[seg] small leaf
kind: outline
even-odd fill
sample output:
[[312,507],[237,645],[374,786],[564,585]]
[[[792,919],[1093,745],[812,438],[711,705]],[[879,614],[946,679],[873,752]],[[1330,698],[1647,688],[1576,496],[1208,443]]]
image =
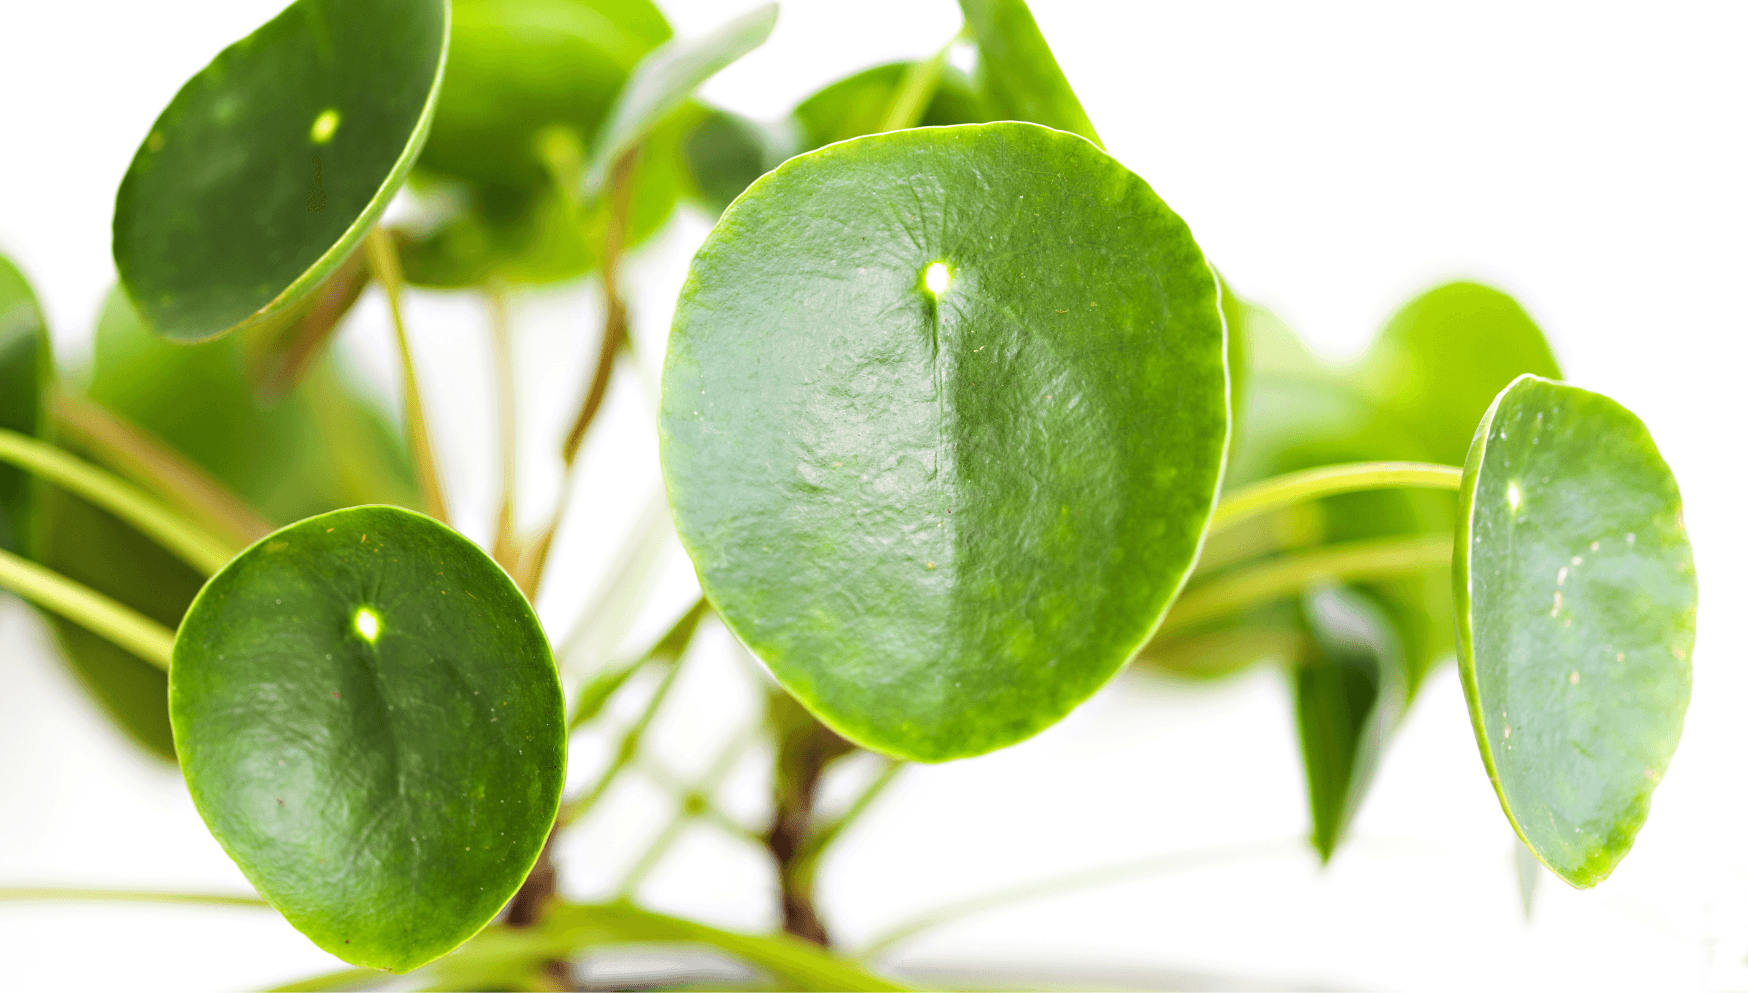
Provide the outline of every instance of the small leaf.
[[123,286],[156,333],[179,341],[202,341],[237,329],[292,320],[310,295],[358,245],[404,181],[428,131],[447,47],[448,0],[298,0],[258,30],[227,49],[182,87],[141,144],[116,196],[113,249]]
[[960,5],[976,39],[979,56],[976,75],[991,110],[1000,117],[1037,123],[1061,130],[1074,132],[1102,146],[1099,138],[1023,0],[960,0]]
[[1559,379],[1560,370],[1540,330],[1514,299],[1492,288],[1460,281],[1433,289],[1409,303],[1390,320],[1355,374],[1354,381],[1388,415],[1419,440],[1422,456],[1381,452],[1379,458],[1421,457],[1446,464],[1460,465],[1469,449],[1475,425],[1501,389],[1523,372]]
[[1312,817],[1312,840],[1323,862],[1328,862],[1361,803],[1377,769],[1388,736],[1403,712],[1403,648],[1387,614],[1366,596],[1346,587],[1326,586],[1306,592],[1302,605],[1306,629],[1312,634],[1293,674],[1297,722]]
[[683,147],[686,163],[698,197],[706,208],[718,214],[755,180],[801,149],[792,128],[767,126],[734,113],[712,108],[687,135]]
[[[0,255],[0,428],[41,437],[47,425],[44,408],[53,380],[53,356],[45,320],[28,281],[10,260]],[[0,550],[28,555],[32,548],[33,510],[37,485],[33,477],[18,467],[0,464]]]
[[902,131],[845,141],[790,160],[737,199],[695,257],[669,339],[660,422],[663,465],[677,527],[719,614],[787,690],[842,736],[889,754],[934,761],[989,752],[1027,737],[1059,719],[1113,676],[1153,629],[1192,564],[1211,510],[1228,432],[1224,343],[1214,278],[1184,223],[1142,181],[1084,139],[1031,124],[1005,123]]
[[448,952],[482,928],[514,894],[535,861],[556,816],[565,768],[565,723],[557,670],[539,621],[510,578],[468,540],[429,518],[391,507],[360,507],[315,517],[276,532],[245,551],[209,581],[188,612],[174,646],[169,699],[179,756],[191,796],[210,830],[263,897],[318,945],[350,963],[405,972]]
[[593,138],[638,59],[671,37],[671,28],[649,0],[470,0],[455,4],[449,53],[429,138],[419,159],[419,168],[487,186],[526,192],[547,184],[546,169],[538,147],[543,131],[558,125],[569,129],[585,142]]
[[668,42],[641,60],[620,92],[593,145],[585,185],[591,196],[602,189],[619,158],[642,142],[668,116],[682,107],[705,81],[765,42],[777,20],[777,4],[768,4],[727,23],[699,39],[684,42],[677,40]]
[[1554,872],[1573,886],[1589,887],[1606,878],[1630,847],[1679,738],[1689,697],[1697,588],[1676,482],[1640,420],[1606,396],[1525,374],[1502,391],[1479,424],[1465,469],[1453,564],[1462,680],[1481,754],[1506,814],[1524,843]]
[[[875,66],[829,84],[800,103],[792,113],[806,151],[832,143],[882,131],[884,119],[899,89],[915,62],[894,62]],[[925,108],[918,126],[943,126],[986,122],[998,119],[963,73],[951,66],[944,66],[934,93]]]

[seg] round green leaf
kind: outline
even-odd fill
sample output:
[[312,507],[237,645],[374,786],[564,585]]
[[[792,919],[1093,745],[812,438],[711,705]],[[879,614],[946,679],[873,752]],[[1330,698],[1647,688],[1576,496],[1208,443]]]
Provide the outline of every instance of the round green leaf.
[[1380,452],[1380,458],[1421,458],[1453,465],[1461,464],[1474,434],[1474,426],[1499,392],[1519,374],[1529,373],[1557,379],[1561,372],[1540,330],[1518,303],[1504,293],[1475,283],[1457,282],[1433,289],[1410,302],[1389,321],[1355,374],[1355,383],[1390,416],[1419,439],[1420,455]]
[[1184,223],[1138,178],[1079,136],[1010,122],[901,131],[843,142],[793,159],[756,183],[728,210],[697,255],[678,304],[665,367],[660,425],[664,471],[678,528],[718,613],[793,695],[841,735],[883,752],[930,761],[975,755],[1019,741],[1060,718],[1114,675],[1153,629],[1190,567],[1210,515],[1228,434],[1224,338],[1214,278]]
[[[0,428],[40,437],[46,426],[44,407],[53,378],[52,351],[45,321],[28,281],[10,260],[0,255]],[[24,552],[31,547],[32,509],[36,487],[33,477],[17,467],[0,464],[0,550]]]
[[207,583],[182,622],[173,653],[169,699],[178,752],[192,799],[213,834],[264,897],[320,947],[354,964],[406,972],[453,949],[483,927],[512,896],[531,868],[556,817],[565,767],[565,722],[556,666],[539,621],[513,582],[476,545],[429,518],[392,507],[360,507],[318,516],[273,533],[237,557]]
[[1465,468],[1454,562],[1461,673],[1480,752],[1507,816],[1526,845],[1554,872],[1574,886],[1589,887],[1607,877],[1629,848],[1678,741],[1689,697],[1697,588],[1676,482],[1641,421],[1610,398],[1527,374],[1501,392],[1479,425]]
[[356,248],[406,177],[429,128],[447,46],[448,0],[298,0],[271,21],[226,50],[184,86],[152,127],[120,185],[114,217],[114,256],[124,287],[150,326],[165,337],[192,342],[295,315],[295,308]]

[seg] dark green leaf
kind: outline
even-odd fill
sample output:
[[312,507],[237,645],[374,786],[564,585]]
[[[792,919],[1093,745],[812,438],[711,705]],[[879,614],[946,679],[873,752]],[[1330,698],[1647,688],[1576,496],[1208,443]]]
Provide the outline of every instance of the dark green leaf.
[[325,514],[275,532],[238,556],[208,583],[189,610],[174,647],[169,702],[180,760],[193,801],[211,831],[262,895],[320,947],[353,964],[406,972],[451,950],[484,926],[513,895],[534,862],[555,819],[565,772],[565,720],[557,671],[541,626],[517,587],[483,551],[437,522],[394,507],[362,507]]
[[[272,409],[260,406],[245,380],[247,335],[189,347],[162,341],[146,330],[120,290],[111,293],[96,332],[94,365],[87,395],[198,464],[272,520],[283,522],[348,504],[377,501],[417,502],[408,459],[398,439],[375,408],[360,399],[328,356],[319,357],[302,383]],[[59,488],[43,488],[42,560],[47,566],[174,629],[204,578],[129,526]],[[173,755],[163,670],[73,623],[51,617],[68,664],[122,729],[149,750],[169,759]]]
[[602,189],[619,158],[636,147],[665,119],[688,102],[696,89],[712,76],[765,42],[777,20],[777,4],[767,4],[691,41],[670,41],[644,58],[637,65],[616,100],[591,149],[589,169],[584,180],[591,194]]
[[773,128],[728,111],[712,108],[687,135],[683,146],[684,154],[696,194],[706,208],[718,214],[755,180],[800,150],[792,127]]
[[1507,816],[1524,842],[1549,869],[1574,886],[1589,887],[1606,878],[1630,847],[1679,738],[1689,696],[1697,588],[1676,482],[1641,421],[1607,397],[1526,374],[1502,391],[1480,423],[1466,462],[1454,562],[1461,674],[1480,751]]
[[[806,151],[835,142],[880,132],[894,97],[915,62],[894,62],[872,67],[830,84],[803,101],[792,113]],[[997,118],[961,71],[945,65],[933,95],[924,110],[919,126],[942,126],[987,122]]]
[[356,248],[405,179],[427,133],[447,46],[448,0],[298,0],[271,21],[225,51],[183,87],[151,128],[120,185],[114,217],[114,256],[125,289],[155,332],[180,341],[201,341],[233,330],[290,320],[314,289]]
[[1474,433],[1474,426],[1498,393],[1519,374],[1529,373],[1558,379],[1561,371],[1539,329],[1516,302],[1498,290],[1461,281],[1439,287],[1415,299],[1396,314],[1382,332],[1356,374],[1356,383],[1382,410],[1418,439],[1423,456],[1381,452],[1379,458],[1422,458],[1455,466],[1462,463]]
[[1312,818],[1312,842],[1326,864],[1361,803],[1375,773],[1388,735],[1401,715],[1404,703],[1402,645],[1386,612],[1364,595],[1344,586],[1325,586],[1307,592],[1302,605],[1305,626],[1311,635],[1293,673],[1297,722]]
[[[28,281],[10,260],[0,255],[0,428],[40,437],[46,426],[44,407],[53,378],[53,358],[46,323]],[[32,504],[38,487],[33,477],[17,467],[0,464],[0,550],[27,554],[34,544]]]
[[457,0],[443,85],[419,167],[483,185],[525,192],[548,184],[547,165],[539,147],[544,132],[555,127],[567,128],[585,145],[595,136],[615,97],[638,60],[672,35],[659,10],[643,0]]
[[1137,649],[1180,587],[1207,524],[1228,433],[1223,338],[1214,279],[1183,222],[1138,178],[1081,138],[1033,125],[1007,123],[904,131],[853,139],[790,160],[736,200],[697,255],[677,309],[663,380],[662,457],[677,525],[717,611],[794,696],[845,738],[891,754],[931,761],[981,753],[1018,741],[1053,723],[1109,679]]
[[1102,144],[1023,0],[960,0],[960,5],[978,45],[977,79],[992,111],[999,116],[1077,133],[1097,144]]

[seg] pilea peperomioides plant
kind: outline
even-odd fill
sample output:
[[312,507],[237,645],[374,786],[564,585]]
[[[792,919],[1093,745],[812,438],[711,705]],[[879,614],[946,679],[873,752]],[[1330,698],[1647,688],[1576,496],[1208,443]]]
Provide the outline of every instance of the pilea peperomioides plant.
[[[776,7],[757,8],[701,38],[679,40],[645,0],[299,0],[192,78],[148,130],[116,196],[113,248],[120,284],[105,311],[89,376],[58,378],[29,285],[0,262],[0,583],[52,617],[67,661],[131,736],[180,766],[199,814],[265,901],[322,948],[361,968],[421,973],[434,989],[567,986],[566,963],[599,943],[703,943],[791,989],[891,988],[833,951],[811,891],[819,856],[901,766],[978,755],[1022,741],[1059,720],[1130,664],[1212,679],[1269,659],[1285,664],[1296,703],[1316,850],[1327,861],[1361,801],[1386,741],[1430,669],[1454,650],[1484,768],[1527,851],[1574,887],[1595,886],[1625,857],[1676,745],[1688,700],[1697,587],[1675,482],[1640,421],[1609,399],[1565,383],[1534,322],[1505,295],[1468,283],[1437,288],[1403,309],[1356,371],[1323,368],[1273,316],[1236,298],[1160,194],[1107,153],[1021,0],[962,0],[966,29],[929,58],[860,71],[799,101],[788,121],[759,123],[700,103],[696,88],[771,33]],[[598,277],[604,292],[600,353],[562,451],[570,479],[629,334],[618,268],[683,203],[720,215],[680,293],[664,366],[658,425],[668,503],[704,594],[648,652],[589,672],[564,671],[533,608],[559,520],[521,536],[508,495],[488,552],[451,529],[399,306],[407,286],[469,287],[500,302],[513,286]],[[627,765],[702,620],[713,613],[768,670],[775,795],[769,832],[787,935],[740,935],[616,902],[580,905],[560,897],[549,839],[584,818]],[[326,343],[371,282],[387,294],[401,353],[404,439],[335,372]],[[666,673],[601,777],[566,796],[566,741],[644,670]],[[812,800],[824,768],[862,748],[895,759],[843,819],[820,819]],[[375,974],[345,971],[299,988],[368,987]],[[407,188],[416,219],[384,228],[385,207]],[[689,813],[710,811],[708,780],[685,794]],[[972,74],[947,62],[955,43],[976,50]]]

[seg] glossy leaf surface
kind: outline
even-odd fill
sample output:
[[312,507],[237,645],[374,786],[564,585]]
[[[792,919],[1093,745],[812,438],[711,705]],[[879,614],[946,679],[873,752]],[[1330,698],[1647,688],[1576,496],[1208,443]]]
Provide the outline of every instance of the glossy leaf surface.
[[565,724],[558,675],[542,628],[514,583],[479,548],[433,520],[392,507],[362,507],[321,515],[274,533],[232,560],[198,595],[177,637],[171,670],[170,707],[180,761],[194,803],[214,835],[264,897],[319,946],[351,963],[405,972],[448,952],[484,926],[512,896],[533,864],[557,813],[565,766]]
[[[1408,303],[1383,329],[1356,374],[1355,380],[1382,410],[1418,438],[1427,460],[1459,466],[1465,458],[1477,423],[1498,393],[1518,375],[1526,373],[1559,379],[1560,369],[1539,328],[1512,298],[1491,288],[1465,281],[1438,287]],[[1385,458],[1409,457],[1383,452]]]
[[554,127],[568,128],[583,145],[592,140],[636,62],[672,35],[666,20],[648,0],[455,0],[450,49],[442,88],[419,166],[480,184],[527,191],[549,183],[548,170],[540,145],[544,132]]
[[[45,425],[44,406],[53,377],[52,352],[45,321],[28,281],[9,259],[0,255],[0,428],[40,437]],[[31,546],[32,508],[37,487],[30,474],[12,465],[0,465],[0,549],[28,555]]]
[[1480,751],[1506,813],[1525,844],[1555,873],[1574,886],[1587,887],[1604,880],[1630,847],[1678,741],[1689,697],[1697,588],[1676,482],[1640,420],[1606,396],[1526,375],[1505,388],[1482,421],[1466,463],[1454,565],[1462,678]]
[[719,614],[794,696],[844,737],[892,754],[934,761],[981,753],[1021,740],[1060,718],[1112,676],[1146,637],[1182,582],[1207,524],[1227,437],[1224,343],[1214,278],[1182,221],[1138,178],[1081,138],[1030,124],[1004,123],[896,132],[854,139],[793,159],[754,185],[726,213],[694,260],[669,339],[660,424],[664,470],[679,531]]
[[991,111],[998,117],[1032,122],[1079,134],[1095,143],[1102,144],[1038,27],[1024,0],[960,0],[960,5],[978,45],[977,79]]
[[152,127],[120,185],[114,217],[114,256],[124,287],[149,325],[161,335],[186,342],[294,317],[298,306],[357,246],[403,182],[425,139],[442,71],[448,28],[448,0],[298,0],[265,25],[228,49],[186,83]]
[[[120,290],[111,293],[96,332],[94,363],[86,396],[138,426],[200,466],[270,520],[284,523],[349,504],[375,502],[417,503],[406,453],[379,411],[359,397],[329,356],[318,357],[301,383],[277,406],[261,407],[244,379],[250,342],[244,336],[189,347],[162,341],[145,328]],[[128,525],[59,488],[44,487],[43,564],[174,629],[205,578]],[[164,671],[70,621],[50,618],[70,667],[120,727],[147,750],[166,758],[173,757]]]
[[705,81],[767,40],[777,20],[777,4],[767,4],[726,23],[698,39],[670,41],[640,61],[619,94],[592,147],[585,187],[592,193],[602,189],[619,158],[642,142],[662,121],[685,104]]

